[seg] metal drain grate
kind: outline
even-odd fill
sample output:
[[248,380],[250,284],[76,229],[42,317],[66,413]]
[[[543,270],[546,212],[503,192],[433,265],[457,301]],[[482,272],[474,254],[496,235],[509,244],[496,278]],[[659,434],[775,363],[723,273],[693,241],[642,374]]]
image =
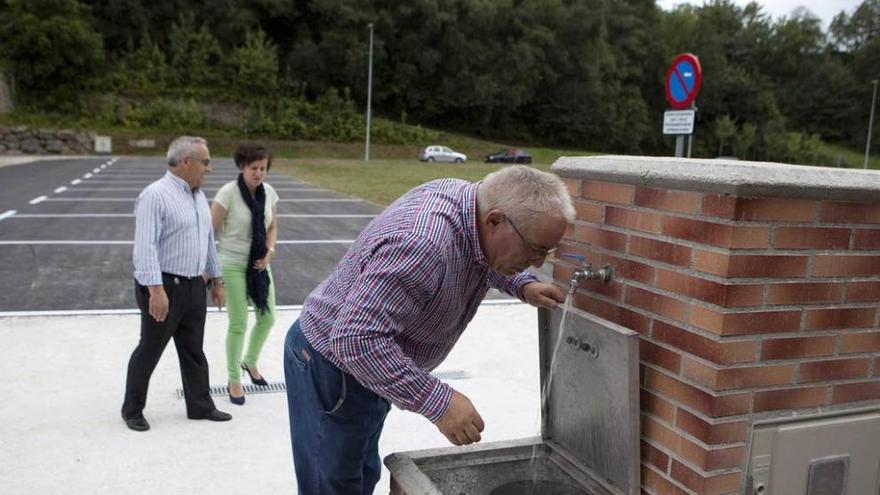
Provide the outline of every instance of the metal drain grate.
[[[277,393],[286,392],[286,384],[283,382],[269,382],[269,385],[265,387],[258,386],[251,384],[243,384],[243,389],[246,394],[254,394]],[[447,370],[433,373],[437,378],[447,380],[458,380],[469,379],[470,375],[465,370]],[[224,385],[222,386],[216,386],[209,389],[211,396],[217,397],[228,396],[228,387]],[[178,388],[176,392],[178,399],[183,399],[183,388]]]
[[[246,394],[254,394],[277,393],[286,392],[286,384],[283,382],[269,382],[268,386],[264,387],[258,386],[251,384],[243,384],[243,389]],[[226,385],[221,386],[217,386],[209,388],[210,395],[215,397],[228,396],[228,389]],[[183,399],[183,389],[179,388],[176,393],[178,399]]]

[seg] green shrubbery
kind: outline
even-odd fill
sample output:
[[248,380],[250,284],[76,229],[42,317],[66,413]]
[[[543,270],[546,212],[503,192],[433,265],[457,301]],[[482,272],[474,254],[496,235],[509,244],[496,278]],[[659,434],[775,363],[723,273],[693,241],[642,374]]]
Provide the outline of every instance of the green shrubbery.
[[[199,101],[193,97],[175,98],[164,96],[123,98],[113,95],[91,99],[84,109],[101,127],[141,130],[153,130],[165,133],[187,132],[197,129],[209,129],[281,139],[344,142],[358,141],[364,139],[365,125],[363,116],[357,111],[348,91],[340,93],[332,89],[312,102],[300,97],[285,97],[274,102],[256,101],[250,103],[234,101],[221,105]],[[373,142],[379,144],[409,144],[436,141],[440,135],[437,131],[395,123],[377,118],[372,124],[371,134]],[[211,113],[217,111],[226,114],[226,118]]]
[[123,126],[138,129],[161,129],[174,132],[184,132],[190,129],[201,129],[206,127],[207,117],[202,106],[192,99],[172,99],[159,97],[134,104],[127,108],[122,117]]

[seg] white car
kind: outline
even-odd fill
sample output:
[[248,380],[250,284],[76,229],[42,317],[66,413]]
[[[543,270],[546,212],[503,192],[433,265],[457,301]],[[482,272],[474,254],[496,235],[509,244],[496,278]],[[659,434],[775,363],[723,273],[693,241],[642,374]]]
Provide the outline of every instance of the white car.
[[419,161],[435,162],[449,162],[462,163],[466,161],[467,157],[465,154],[457,152],[445,146],[434,145],[424,148],[419,154]]

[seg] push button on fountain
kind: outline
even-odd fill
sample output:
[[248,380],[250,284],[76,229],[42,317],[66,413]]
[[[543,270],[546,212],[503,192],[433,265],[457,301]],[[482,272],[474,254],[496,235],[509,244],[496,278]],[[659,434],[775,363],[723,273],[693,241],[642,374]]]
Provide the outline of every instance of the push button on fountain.
[[592,358],[598,358],[598,348],[586,341],[582,340],[577,337],[571,335],[566,338],[566,343],[573,346],[579,350],[587,353]]

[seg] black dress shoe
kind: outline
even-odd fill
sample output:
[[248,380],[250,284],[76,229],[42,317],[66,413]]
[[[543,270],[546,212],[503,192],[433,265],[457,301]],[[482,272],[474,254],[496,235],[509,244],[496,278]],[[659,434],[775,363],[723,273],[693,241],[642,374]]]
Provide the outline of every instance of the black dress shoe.
[[205,420],[222,422],[223,421],[228,421],[232,419],[232,415],[215,409],[203,416],[196,417],[188,416],[190,420],[191,419],[198,420],[203,419]]
[[269,385],[267,381],[263,378],[255,378],[251,371],[246,363],[242,362],[241,365],[242,370],[246,371],[254,385],[261,386],[265,387]]
[[138,431],[146,431],[150,429],[150,425],[144,417],[140,417],[138,418],[123,418],[126,424],[131,430]]
[[232,395],[231,392],[229,385],[227,388],[230,401],[231,402],[236,405],[244,405],[245,401],[245,396],[243,395],[237,397]]

